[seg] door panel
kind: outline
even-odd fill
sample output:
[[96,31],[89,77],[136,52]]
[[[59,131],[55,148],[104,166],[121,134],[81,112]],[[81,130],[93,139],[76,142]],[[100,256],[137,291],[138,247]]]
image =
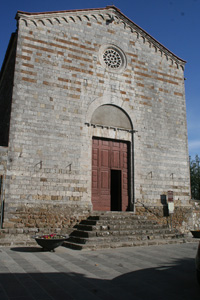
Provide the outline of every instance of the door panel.
[[109,188],[109,170],[104,170],[106,171],[101,171],[101,189],[102,193],[107,193],[107,191]]
[[97,189],[98,187],[98,174],[97,170],[93,170],[92,173],[92,187],[93,189]]
[[98,166],[98,162],[99,158],[98,160],[98,154],[99,150],[97,149],[93,149],[92,158],[92,164],[95,168],[96,167]]
[[101,149],[101,167],[104,167],[109,168],[109,153],[110,155],[109,150],[107,150]]
[[111,152],[111,164],[112,168],[118,168],[119,170],[120,166],[120,151],[117,151],[115,150]]

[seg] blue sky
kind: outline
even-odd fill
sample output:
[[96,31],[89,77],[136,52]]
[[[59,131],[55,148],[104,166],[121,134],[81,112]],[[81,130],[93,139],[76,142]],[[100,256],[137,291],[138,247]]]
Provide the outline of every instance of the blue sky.
[[78,9],[104,7],[112,4],[119,8],[125,15],[155,38],[175,54],[183,59],[187,61],[185,72],[186,105],[187,109],[188,138],[189,144],[189,153],[193,159],[196,154],[200,155],[200,72],[200,0],[110,0],[76,0],[72,1],[66,0],[13,0],[2,0],[0,4],[0,67],[2,64],[9,41],[11,33],[16,30],[16,23],[15,16],[17,11],[37,12]]

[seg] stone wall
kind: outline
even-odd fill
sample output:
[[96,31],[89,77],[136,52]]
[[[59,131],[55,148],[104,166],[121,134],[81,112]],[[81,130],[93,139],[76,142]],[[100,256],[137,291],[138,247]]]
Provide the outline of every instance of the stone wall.
[[200,205],[199,201],[191,201],[191,205],[185,206],[175,206],[174,212],[173,214],[169,214],[167,204],[160,206],[153,206],[139,205],[135,207],[135,212],[137,215],[141,215],[146,216],[150,219],[154,220],[160,224],[167,225],[170,227],[175,228],[180,230],[184,233],[189,233],[191,230],[200,229]]
[[0,175],[2,175],[2,176],[6,174],[7,166],[7,156],[8,148],[6,147],[1,147],[0,145]]
[[[105,104],[115,105],[129,116],[135,130],[134,139],[134,159],[131,182],[135,193],[135,200],[155,207],[160,205],[160,196],[169,190],[173,191],[176,206],[188,206],[190,197],[186,118],[184,83],[183,62],[127,19],[114,7],[90,12],[79,11],[62,13],[29,15],[25,13],[18,13],[18,34],[9,140],[6,186],[5,224],[10,227],[12,223],[27,225],[30,214],[33,224],[40,214],[39,208],[48,207],[48,211],[55,206],[57,215],[63,216],[61,222],[65,227],[65,218],[70,222],[69,208],[73,207],[73,213],[91,210],[91,174],[92,136],[133,142],[131,134],[114,128],[98,128],[90,126],[92,116],[98,107]],[[106,47],[120,50],[123,55],[122,59],[124,64],[122,69],[114,71],[105,66],[102,57]],[[114,22],[107,22],[109,12],[115,16]],[[50,219],[55,220],[55,226],[60,226],[59,220],[50,214]],[[30,208],[36,208],[37,214],[33,216]],[[43,223],[49,223],[49,218],[45,217]],[[21,212],[24,217],[20,218]]]
[[4,186],[6,176],[7,164],[7,153],[8,149],[5,147],[0,147],[0,213],[1,227],[3,227],[4,211],[4,204],[5,200],[4,196],[5,190],[5,184]]
[[71,231],[74,226],[82,220],[89,216],[89,210],[81,207],[74,206],[68,207],[70,206],[63,205],[61,210],[60,205],[53,204],[55,205],[48,204],[46,205],[40,205],[38,206],[34,205],[28,204],[23,204],[13,211],[12,215],[9,219],[4,222],[4,228],[16,229],[20,229],[26,228],[30,231],[36,231],[34,232],[43,231],[49,232],[50,231],[54,232],[60,230],[64,230],[66,234]]

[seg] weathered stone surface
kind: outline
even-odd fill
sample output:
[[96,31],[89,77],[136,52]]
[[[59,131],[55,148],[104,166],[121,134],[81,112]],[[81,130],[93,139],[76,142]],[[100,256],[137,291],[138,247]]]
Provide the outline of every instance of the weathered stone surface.
[[166,206],[158,207],[147,206],[145,207],[136,207],[136,215],[147,216],[148,216],[148,219],[154,220],[160,224],[167,225],[171,225],[175,228],[179,228],[180,230],[184,232],[188,232],[193,229],[199,227],[200,229],[200,208],[198,200],[196,204],[192,202],[190,206],[175,206],[175,209],[173,214],[169,215],[168,213],[168,209]]
[[[128,212],[122,216],[122,213],[110,212],[106,212],[105,214],[93,215],[76,226],[75,230],[71,232],[70,237],[64,244],[67,247],[79,250],[84,249],[101,249],[105,248],[128,247],[147,245],[153,245],[173,243],[182,243],[192,241],[192,238],[183,234],[175,228],[171,228],[171,224],[165,225],[161,225],[157,222],[145,216],[137,215]],[[123,216],[123,225],[119,225],[119,221]],[[93,221],[91,225],[91,217]]]

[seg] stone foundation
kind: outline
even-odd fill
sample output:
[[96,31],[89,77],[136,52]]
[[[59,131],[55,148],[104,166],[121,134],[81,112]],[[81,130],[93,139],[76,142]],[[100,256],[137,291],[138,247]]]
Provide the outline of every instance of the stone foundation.
[[[75,226],[81,221],[86,219],[92,212],[91,207],[85,205],[84,207],[76,206],[69,206],[62,204],[52,205],[54,204],[46,204],[40,205],[30,204],[26,204],[17,207],[5,207],[6,212],[6,217],[3,224],[3,229],[0,229],[0,245],[8,246],[13,245],[35,245],[35,241],[32,237],[38,234],[58,233],[63,234],[69,234],[73,231]],[[159,206],[136,206],[135,211],[136,215],[145,216],[149,220],[154,220],[161,225],[167,225],[169,228],[176,229],[181,233],[186,234],[190,233],[190,230],[200,228],[200,201],[193,201],[190,206],[181,207],[176,205],[174,213],[175,214],[169,215],[167,205]],[[126,211],[121,214],[126,214]]]
[[174,213],[170,215],[169,214],[167,205],[161,206],[137,206],[135,209],[136,214],[139,215],[145,215],[150,219],[154,220],[160,224],[167,225],[171,226],[178,229],[184,233],[186,233],[190,232],[190,230],[194,229],[199,223],[199,228],[200,226],[200,205],[198,204],[191,203],[191,206],[175,206]]
[[[29,229],[33,228],[46,231],[61,230],[67,230],[68,233],[77,223],[89,216],[91,212],[91,207],[86,205],[81,207],[77,205],[70,206],[65,204],[42,204],[38,205],[34,204],[25,204],[17,207],[10,207],[12,206],[5,207],[6,215],[3,225],[3,229]],[[190,206],[176,206],[173,214],[169,215],[167,205],[159,206],[136,206],[135,211],[136,215],[148,216],[148,219],[155,220],[159,224],[168,225],[178,229],[186,233],[195,228],[200,228],[200,205],[199,201],[193,201]]]
[[[27,205],[22,205],[17,208],[7,208],[10,212],[6,212],[6,219],[4,219],[4,229],[36,229],[42,231],[65,230],[68,232],[78,223],[89,216],[92,210],[89,206],[82,207],[78,206],[69,206],[61,204],[54,205],[52,204],[35,205],[31,204],[25,204]],[[135,211],[136,215],[140,215],[147,216],[148,219],[155,220],[159,224],[168,225],[178,229],[185,233],[186,233],[195,228],[200,227],[200,206],[199,202],[194,202],[189,206],[176,206],[173,214],[169,215],[167,205],[161,206],[136,206]]]
[[[90,212],[90,208],[88,207],[69,206],[61,204],[59,205],[45,204],[41,204],[37,206],[36,205],[26,204],[27,205],[20,206],[10,213],[5,214],[7,217],[4,221],[4,229],[24,229],[26,228],[29,232],[31,228],[35,231],[53,231],[51,232],[63,230],[68,233],[77,223],[84,219],[88,217]],[[8,209],[11,210],[11,208]]]

